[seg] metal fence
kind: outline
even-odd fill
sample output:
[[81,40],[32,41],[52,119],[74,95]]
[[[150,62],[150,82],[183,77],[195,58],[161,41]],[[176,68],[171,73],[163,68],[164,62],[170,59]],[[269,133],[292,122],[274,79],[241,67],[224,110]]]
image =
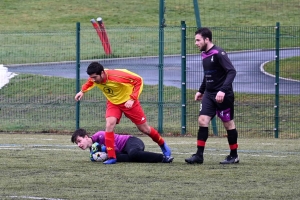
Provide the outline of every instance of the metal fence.
[[[282,26],[278,23],[273,26],[263,27],[212,27],[214,38],[214,43],[224,48],[229,53],[229,57],[236,68],[237,74],[234,83],[234,90],[236,95],[235,102],[235,122],[240,135],[248,137],[274,137],[299,138],[299,127],[297,124],[299,117],[295,110],[299,105],[298,101],[300,92],[299,71],[300,62],[299,58],[300,54],[300,48],[299,27],[290,27]],[[194,47],[193,40],[194,40],[193,33],[189,33],[187,28],[187,52],[192,53],[186,57],[187,67],[186,71],[187,75],[187,88],[198,89],[200,80],[202,80],[203,74],[199,66],[201,63],[200,57],[193,54]],[[226,132],[221,122],[217,118],[217,133],[211,129],[211,135],[226,135]],[[191,116],[195,109],[187,110],[187,116]],[[191,133],[196,133],[197,129],[194,125]],[[187,120],[188,127],[192,126],[188,123],[193,120]],[[193,102],[189,102],[186,106],[193,105]],[[290,76],[292,72],[295,76]]]
[[[141,101],[150,125],[157,127],[159,122],[163,122],[163,132],[178,135],[182,134],[182,119],[186,120],[185,134],[196,135],[198,127],[197,121],[199,106],[193,99],[194,94],[198,88],[202,79],[202,69],[199,53],[194,44],[194,35],[195,27],[186,27],[186,37],[182,38],[182,29],[180,25],[163,28],[164,41],[158,41],[159,31],[157,27],[137,27],[131,28],[107,27],[107,32],[112,51],[110,55],[105,54],[103,47],[94,29],[89,26],[80,27],[80,83],[82,84],[87,78],[85,71],[88,64],[92,61],[99,61],[107,68],[126,68],[139,74],[144,78],[145,87],[141,97]],[[1,78],[1,82],[5,82],[4,78],[11,77],[8,84],[3,85],[0,91],[1,110],[0,115],[0,132],[50,132],[69,133],[75,130],[76,124],[76,103],[73,98],[76,93],[76,73],[77,69],[76,60],[77,32],[74,26],[74,31],[52,32],[26,32],[20,33],[0,32],[0,50],[1,62],[8,70],[5,77]],[[291,72],[289,65],[300,66],[300,62],[297,56],[300,56],[300,26],[280,27],[279,41],[274,25],[263,27],[212,27],[214,43],[227,51],[238,73],[234,83],[236,94],[235,120],[240,137],[275,137],[275,127],[279,127],[279,138],[299,138],[299,115],[297,111],[299,104],[299,70],[292,70],[293,80],[289,77]],[[95,89],[85,95],[80,104],[80,127],[92,132],[105,128],[105,100],[101,92]],[[116,132],[138,134],[138,130],[127,118],[123,117],[121,123],[116,127]],[[164,46],[163,65],[163,79],[159,81],[159,44],[163,42]],[[211,134],[221,136],[227,134],[217,118],[216,126],[210,129]],[[274,74],[280,76],[278,87],[274,86],[277,78],[272,76],[272,71],[268,70],[269,74],[263,71],[263,65],[269,62],[274,68]],[[186,51],[186,70],[182,71],[182,50]],[[182,77],[183,71],[186,75],[186,92],[182,93]],[[182,113],[182,95],[186,95],[186,112]],[[163,92],[159,88],[159,83],[163,83]],[[185,50],[182,45],[182,41],[186,41]],[[275,59],[278,50],[280,60]],[[280,41],[280,49],[275,46]],[[164,113],[158,112],[161,107]],[[279,64],[279,72],[275,69]],[[162,96],[163,102],[158,102]]]

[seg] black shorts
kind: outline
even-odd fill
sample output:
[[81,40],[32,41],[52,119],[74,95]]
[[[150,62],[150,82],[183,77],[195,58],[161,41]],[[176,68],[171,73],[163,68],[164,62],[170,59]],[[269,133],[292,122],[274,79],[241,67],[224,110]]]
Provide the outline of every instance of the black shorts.
[[200,105],[199,115],[206,115],[211,117],[212,118],[216,115],[224,122],[228,121],[233,120],[234,116],[234,94],[232,93],[225,94],[224,99],[222,103],[217,103],[215,99],[217,93],[213,93],[205,92],[203,96],[202,101]]

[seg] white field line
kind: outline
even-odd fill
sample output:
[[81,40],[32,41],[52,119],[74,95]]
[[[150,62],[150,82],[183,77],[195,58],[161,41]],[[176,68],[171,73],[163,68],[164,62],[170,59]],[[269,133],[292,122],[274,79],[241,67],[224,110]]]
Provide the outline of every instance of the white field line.
[[[263,157],[272,157],[276,158],[280,157],[281,158],[286,158],[289,156],[279,156],[269,155],[265,155],[253,154],[251,155],[247,154],[247,156],[260,157],[260,156]],[[228,154],[229,153],[224,154],[220,153],[221,154],[208,153],[204,153],[204,155],[208,155],[219,156],[227,156]],[[185,155],[190,155],[194,154],[194,152],[184,153],[175,152],[173,153],[172,151],[172,154],[176,154],[180,155],[178,154]],[[240,152],[239,155],[242,155]]]
[[65,199],[52,198],[40,197],[26,196],[5,196],[8,198],[12,198],[12,199],[16,198],[20,199],[20,198],[24,199],[28,199],[43,200],[63,200]]
[[[35,151],[37,150],[44,151],[82,151],[74,145],[52,145],[32,144],[28,145],[12,144],[6,144],[2,146],[0,145],[0,150],[23,150],[31,148]],[[255,152],[255,150],[239,150],[239,155],[245,154],[249,156],[258,157],[262,156],[265,157],[280,157],[284,158],[289,156],[283,155],[272,155],[270,151],[265,152],[262,150],[257,151],[259,152]],[[220,154],[211,153],[209,153],[217,150],[212,148],[207,148],[205,154],[209,155],[224,156],[228,155],[228,153],[218,153]],[[196,142],[188,142],[182,141],[184,142],[170,143],[167,144],[171,145],[180,145],[191,144],[196,145]],[[174,155],[191,155],[195,152],[189,152],[181,153],[183,152],[172,151],[173,156]],[[156,146],[158,145],[153,142],[149,143],[145,142],[146,147],[147,146]],[[261,145],[270,146],[277,145],[274,143],[260,143]],[[209,144],[219,144],[224,142],[206,142]],[[44,148],[47,147],[61,147],[59,146],[64,147],[69,147],[67,148]],[[156,153],[162,153],[159,151],[152,151]],[[228,150],[222,150],[228,152],[230,151]],[[40,147],[38,148],[33,148],[35,147]],[[69,148],[70,147],[74,147],[73,148]]]
[[[57,150],[62,151],[77,151],[77,150],[79,151],[80,149],[68,149],[64,148],[64,149],[46,148],[34,148],[34,149],[31,147],[18,147],[20,148],[16,147],[9,147],[5,146],[7,147],[0,147],[0,150],[21,150],[30,149],[36,151],[38,150],[43,151],[53,151],[51,150],[56,151],[56,150],[59,151]],[[49,146],[50,145],[46,146],[49,147]]]
[[[36,140],[38,139],[36,138],[11,138],[11,140]],[[45,139],[42,138],[37,140],[41,140],[47,140],[45,141],[50,140],[48,141],[55,140],[60,140],[58,139],[52,139],[48,138],[50,139]],[[6,139],[8,138],[4,138],[0,137],[0,141],[2,139]]]
[[[71,151],[82,151],[79,149],[33,149],[31,150],[38,151]],[[282,158],[286,158],[289,156],[283,156],[269,155],[251,154],[247,154],[247,156],[260,157],[265,157]],[[184,152],[186,153],[178,152],[174,152],[173,150],[172,155],[191,155],[195,153],[193,152]],[[226,156],[229,154],[227,153],[221,153],[217,154],[213,153],[207,153],[207,152],[203,154],[205,155],[220,156]],[[21,148],[23,149],[12,147],[14,148],[1,148],[0,146],[0,150],[23,150],[26,148]],[[159,151],[153,151],[151,152],[158,153],[162,153]],[[239,153],[239,155],[243,155],[243,153]],[[260,152],[263,153],[265,152]]]
[[21,148],[11,147],[0,147],[0,150],[25,150],[25,148]]
[[[195,141],[191,142],[185,141],[173,143],[171,142],[167,142],[168,145],[176,145],[187,144],[191,144],[196,145],[197,143],[196,138]],[[213,142],[207,141],[206,144],[224,144],[228,145],[227,139],[223,141],[217,142]],[[275,143],[267,143],[261,142],[263,143],[255,143],[258,145],[263,145],[267,146],[274,145],[278,145]],[[151,141],[149,142],[147,141],[146,143],[144,140],[145,145],[150,146],[156,146],[157,144]],[[239,145],[243,145],[244,144],[248,145],[248,143],[238,142]],[[292,143],[291,145],[293,145]]]

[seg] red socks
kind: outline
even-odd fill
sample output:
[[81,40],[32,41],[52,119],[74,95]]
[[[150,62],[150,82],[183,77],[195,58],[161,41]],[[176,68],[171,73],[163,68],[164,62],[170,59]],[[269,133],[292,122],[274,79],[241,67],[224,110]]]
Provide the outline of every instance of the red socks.
[[206,142],[201,140],[197,140],[197,146],[204,147],[205,147],[206,143]]
[[105,143],[108,155],[108,158],[112,158],[116,159],[116,155],[114,145],[115,141],[114,140],[114,132],[105,132]]
[[233,145],[229,145],[231,151],[232,150],[236,150],[238,148],[238,144],[231,144]]
[[157,130],[156,130],[152,127],[150,127],[150,132],[149,137],[160,146],[164,144],[164,140],[160,135]]

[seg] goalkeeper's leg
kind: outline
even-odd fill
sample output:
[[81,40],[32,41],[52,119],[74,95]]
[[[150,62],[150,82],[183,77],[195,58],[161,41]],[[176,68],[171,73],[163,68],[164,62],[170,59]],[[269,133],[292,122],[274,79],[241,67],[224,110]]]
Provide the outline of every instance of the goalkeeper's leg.
[[130,137],[132,138],[129,138],[122,152],[126,152],[129,156],[130,161],[133,162],[152,163],[157,163],[159,162],[168,163],[172,162],[174,158],[170,156],[167,157],[162,154],[152,152],[144,151],[145,146],[144,145],[143,141],[138,138],[134,137]]

